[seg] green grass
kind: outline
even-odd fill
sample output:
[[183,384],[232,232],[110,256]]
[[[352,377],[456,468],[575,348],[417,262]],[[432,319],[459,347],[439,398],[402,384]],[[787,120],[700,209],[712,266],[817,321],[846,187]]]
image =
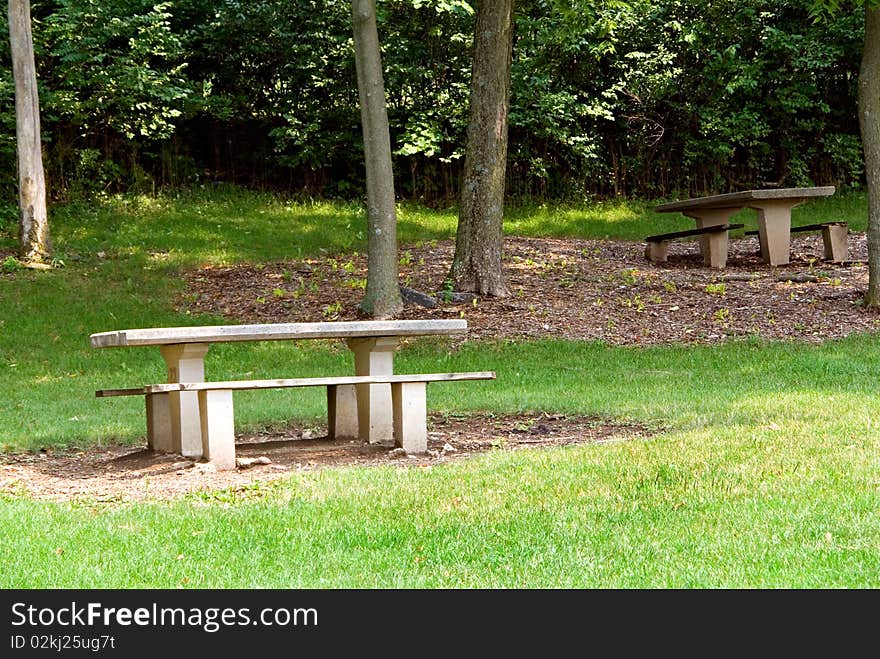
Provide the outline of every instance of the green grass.
[[[746,340],[711,346],[631,348],[570,341],[468,343],[453,352],[443,340],[417,340],[398,354],[397,370],[496,370],[497,381],[431,384],[427,404],[436,413],[550,411],[645,423],[657,432],[649,438],[556,449],[490,453],[476,459],[429,468],[332,468],[250,488],[196,495],[177,503],[39,502],[10,490],[0,498],[0,588],[345,587],[722,587],[877,588],[880,583],[880,424],[877,419],[880,353],[877,335],[862,335],[818,345]],[[207,263],[259,262],[363,248],[364,213],[354,205],[290,203],[267,195],[225,190],[155,200],[132,198],[53,209],[53,240],[65,267],[49,272],[21,271],[0,275],[0,445],[6,451],[143,442],[143,401],[130,398],[94,399],[94,389],[161,380],[164,368],[154,349],[93,350],[87,335],[116,328],[225,322],[173,312],[171,301],[180,290],[179,270]],[[539,207],[509,209],[508,233],[640,240],[647,233],[682,228],[690,219],[654,215],[646,203],[617,202],[581,208]],[[334,374],[349,366],[349,352],[334,343],[269,343],[212,347],[207,369],[232,377]],[[324,411],[321,392],[253,391],[235,398],[240,428],[274,425],[289,418],[319,419]],[[850,192],[796,208],[795,223],[844,218],[854,230],[864,230],[865,195]],[[401,243],[454,236],[455,212],[401,206]]]
[[880,522],[877,518],[876,424],[866,419],[861,423],[816,430],[799,422],[773,431],[733,424],[672,432],[650,440],[517,453],[497,452],[470,462],[430,469],[337,469],[298,475],[285,482],[200,496],[175,504],[108,505],[88,501],[41,505],[11,497],[0,508],[0,528],[16,529],[5,544],[2,585],[9,587],[354,587],[794,587],[875,588],[878,584]]

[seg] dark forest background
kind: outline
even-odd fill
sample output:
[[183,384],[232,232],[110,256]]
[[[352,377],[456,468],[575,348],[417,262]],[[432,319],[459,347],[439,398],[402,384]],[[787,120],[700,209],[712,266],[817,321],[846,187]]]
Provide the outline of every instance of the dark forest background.
[[[864,176],[856,107],[856,88],[864,26],[863,13],[840,14],[832,22],[814,23],[805,0],[678,0],[579,2],[523,0],[516,3],[507,191],[512,199],[582,200],[615,197],[658,199],[768,186],[861,185]],[[54,200],[83,198],[106,192],[142,192],[223,182],[320,198],[352,198],[363,194],[363,159],[349,0],[172,0],[57,0],[32,2],[48,192]],[[464,0],[380,0],[378,7],[398,197],[432,206],[455,203],[465,140],[474,15]],[[0,186],[13,214],[16,197],[14,92],[4,14],[0,75]]]

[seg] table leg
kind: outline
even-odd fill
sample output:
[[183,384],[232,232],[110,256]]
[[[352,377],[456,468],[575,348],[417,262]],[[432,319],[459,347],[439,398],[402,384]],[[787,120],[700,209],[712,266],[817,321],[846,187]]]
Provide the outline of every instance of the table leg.
[[848,228],[846,224],[824,226],[822,230],[823,248],[824,246],[823,259],[838,262],[846,261],[848,257],[848,248],[847,244]]
[[774,266],[788,264],[790,259],[790,243],[791,209],[802,202],[802,200],[772,200],[755,202],[750,205],[758,212],[758,232],[762,261]]
[[[728,231],[719,231],[701,235],[700,240],[700,246],[704,264],[710,267],[722,269],[726,266],[728,247]],[[740,207],[732,208],[690,210],[684,214],[696,220],[697,228],[702,228],[727,224],[734,215],[742,209]]]
[[[173,450],[187,457],[202,457],[203,454],[198,392],[169,392],[169,405]],[[167,365],[169,383],[184,382],[205,382],[204,359],[210,344],[193,343],[167,345],[161,346],[161,353]]]
[[[357,386],[358,435],[361,440],[371,443],[394,444],[391,384],[363,384]],[[393,373],[393,354],[398,345],[398,339],[393,337],[347,339],[347,345],[354,354],[355,368],[355,375],[388,375]]]

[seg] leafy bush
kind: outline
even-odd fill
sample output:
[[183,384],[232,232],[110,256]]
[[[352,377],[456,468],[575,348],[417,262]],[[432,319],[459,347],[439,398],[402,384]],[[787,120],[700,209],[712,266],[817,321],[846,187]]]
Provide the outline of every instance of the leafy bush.
[[[516,6],[511,87],[508,193],[515,197],[584,198],[623,196],[654,198],[724,191],[768,185],[852,184],[864,181],[856,107],[856,85],[865,19],[856,10],[817,25],[804,3],[793,0],[606,0],[602,2],[523,0]],[[32,4],[49,189],[53,196],[94,194],[95,190],[152,190],[213,180],[260,186],[278,186],[320,196],[361,197],[365,184],[349,0],[230,2],[202,0],[57,0]],[[466,138],[473,21],[472,3],[461,0],[384,0],[377,9],[398,194],[434,205],[456,200]],[[0,36],[0,161],[5,198],[14,198],[14,106],[6,34]]]

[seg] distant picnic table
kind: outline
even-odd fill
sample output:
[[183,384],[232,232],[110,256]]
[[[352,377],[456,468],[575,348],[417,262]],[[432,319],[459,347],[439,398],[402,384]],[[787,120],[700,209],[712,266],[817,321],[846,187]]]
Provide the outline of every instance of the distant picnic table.
[[[743,225],[730,225],[730,219],[745,207],[757,210],[758,234],[762,260],[769,265],[783,265],[790,262],[791,209],[809,199],[833,195],[835,191],[835,186],[814,187],[749,190],[669,202],[656,206],[655,211],[663,213],[678,212],[696,220],[697,229],[689,233],[700,235],[701,252],[706,265],[717,268],[726,267],[729,228],[738,228]],[[684,231],[676,234],[661,234],[649,237],[649,242],[659,242],[677,237],[683,237]],[[842,223],[826,223],[805,228],[818,230],[829,225]],[[660,257],[665,257],[659,249]]]

